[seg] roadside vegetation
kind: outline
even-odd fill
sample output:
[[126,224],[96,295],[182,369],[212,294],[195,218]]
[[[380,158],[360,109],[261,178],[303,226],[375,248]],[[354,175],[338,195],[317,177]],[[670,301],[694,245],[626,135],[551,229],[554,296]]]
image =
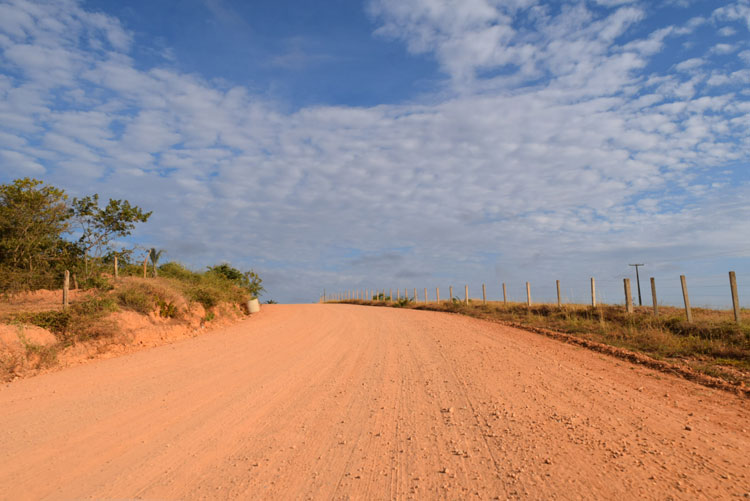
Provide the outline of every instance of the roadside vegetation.
[[438,303],[416,303],[411,300],[391,301],[386,297],[371,301],[342,301],[346,303],[395,307],[455,313],[532,329],[544,329],[569,335],[576,338],[644,354],[654,359],[682,365],[706,375],[719,378],[734,385],[743,386],[750,385],[750,320],[735,323],[732,312],[697,308],[693,308],[693,323],[687,323],[683,309],[660,306],[660,316],[654,317],[650,308],[636,307],[634,314],[628,314],[621,305],[600,305],[595,308],[582,305],[531,305],[513,303],[470,301],[468,305],[458,298]]
[[[70,201],[64,191],[34,179],[24,178],[0,186],[0,321],[0,325],[16,327],[25,354],[13,353],[0,341],[0,379],[6,379],[19,367],[29,361],[38,368],[54,365],[61,350],[81,342],[113,340],[122,333],[111,314],[120,311],[130,311],[156,318],[182,320],[199,304],[203,310],[202,324],[215,318],[219,306],[227,304],[240,309],[250,298],[256,298],[264,291],[261,278],[251,270],[243,272],[223,262],[200,271],[192,270],[175,261],[159,264],[166,250],[123,245],[139,223],[146,223],[152,214],[124,200],[111,200],[101,208],[97,194]],[[14,298],[40,291],[52,290],[55,301],[43,310],[12,306]],[[34,342],[24,335],[23,325],[39,326],[54,335],[56,343],[42,345]],[[68,308],[63,308],[61,290],[66,269],[71,274],[71,290],[77,293]]]

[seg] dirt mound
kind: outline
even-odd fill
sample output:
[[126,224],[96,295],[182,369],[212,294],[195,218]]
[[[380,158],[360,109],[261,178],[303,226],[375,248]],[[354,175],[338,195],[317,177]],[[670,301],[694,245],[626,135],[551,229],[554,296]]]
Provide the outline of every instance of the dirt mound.
[[[0,380],[10,380],[81,364],[93,359],[110,358],[142,349],[166,344],[229,325],[246,316],[237,305],[222,303],[207,311],[200,303],[188,301],[184,296],[164,283],[156,281],[143,282],[126,278],[108,295],[97,295],[96,291],[71,291],[72,316],[93,314],[87,329],[70,327],[73,332],[57,335],[41,327],[15,321],[19,314],[50,314],[64,323],[69,320],[62,319],[61,291],[41,290],[17,294],[0,303]],[[128,305],[118,307],[111,301],[117,301],[119,293],[130,290],[140,293],[139,297],[152,301],[154,297],[161,298],[173,310],[161,310],[158,304],[143,304],[144,312],[133,311]],[[76,313],[76,307],[84,307],[89,300],[99,301],[98,306],[113,308],[103,313]],[[24,315],[24,322],[33,321]],[[83,341],[78,335],[84,332]],[[102,297],[111,302],[100,301]]]
[[0,356],[4,353],[23,354],[30,348],[37,347],[45,347],[55,345],[58,341],[54,334],[45,329],[33,325],[19,324],[14,325],[0,324]]

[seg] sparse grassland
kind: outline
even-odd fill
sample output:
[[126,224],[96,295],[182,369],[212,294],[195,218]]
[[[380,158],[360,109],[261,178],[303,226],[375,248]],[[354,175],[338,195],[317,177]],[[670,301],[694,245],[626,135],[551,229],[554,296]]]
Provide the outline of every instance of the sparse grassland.
[[536,329],[547,329],[590,341],[645,354],[652,358],[686,366],[694,370],[740,386],[750,384],[750,320],[750,311],[745,311],[745,320],[738,324],[734,321],[732,312],[697,308],[693,308],[693,323],[687,323],[683,309],[661,306],[659,317],[654,317],[651,310],[645,307],[636,308],[633,314],[627,314],[622,306],[600,305],[595,308],[581,305],[533,305],[529,308],[526,304],[493,302],[470,301],[468,305],[460,300],[426,303],[418,303],[403,300],[398,302],[384,301],[343,301],[347,303],[407,308],[454,313]]

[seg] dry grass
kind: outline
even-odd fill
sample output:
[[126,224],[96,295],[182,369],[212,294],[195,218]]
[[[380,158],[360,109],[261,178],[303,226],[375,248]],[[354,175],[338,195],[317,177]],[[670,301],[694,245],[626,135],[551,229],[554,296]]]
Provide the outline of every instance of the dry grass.
[[238,304],[249,297],[249,293],[223,277],[208,273],[194,273],[180,267],[174,274],[166,273],[164,277],[153,278],[123,277],[104,288],[77,297],[67,310],[63,310],[59,302],[60,293],[56,291],[54,303],[10,304],[6,297],[7,308],[0,310],[0,324],[33,325],[49,330],[57,340],[53,345],[44,346],[21,339],[24,348],[23,352],[0,352],[0,381],[8,380],[31,369],[42,369],[56,365],[58,353],[73,345],[89,342],[103,350],[109,345],[127,342],[120,327],[110,314],[120,310],[129,310],[145,315],[155,313],[164,318],[181,320],[185,317],[192,302],[200,303],[206,310],[206,322],[215,316],[214,308],[224,303]]
[[[533,305],[529,308],[526,304],[472,301],[468,305],[458,301],[435,303],[400,303],[381,301],[346,301],[346,303],[402,307],[414,309],[456,313],[484,319],[516,324],[525,327],[547,329],[592,341],[645,354],[653,358],[687,366],[692,369],[724,380],[734,384],[750,384],[750,321],[735,322],[732,311],[693,308],[693,323],[687,323],[683,309],[671,307],[660,307],[660,317],[654,317],[650,308],[636,308],[633,314],[627,314],[622,306],[601,305],[595,308],[581,305]],[[746,318],[750,318],[750,312],[745,312]]]

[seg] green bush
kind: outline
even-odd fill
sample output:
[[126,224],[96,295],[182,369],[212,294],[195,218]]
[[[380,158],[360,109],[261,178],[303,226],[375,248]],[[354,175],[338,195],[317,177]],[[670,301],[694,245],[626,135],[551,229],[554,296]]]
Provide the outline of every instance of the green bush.
[[94,317],[100,317],[118,310],[116,299],[106,295],[101,295],[99,296],[94,296],[83,301],[71,305],[71,310],[74,315]]
[[159,266],[159,275],[162,277],[176,279],[185,282],[196,282],[200,281],[200,274],[192,271],[179,263],[175,262],[169,262]]
[[119,302],[124,308],[135,311],[139,313],[146,314],[150,313],[154,308],[153,297],[140,287],[127,287],[117,292],[117,298]]
[[212,287],[204,285],[198,285],[187,290],[190,299],[199,303],[207,310],[217,305],[221,299],[220,291]]
[[88,289],[95,289],[103,291],[109,291],[114,288],[107,278],[98,275],[94,275],[90,277],[81,281],[79,285],[81,289],[87,290]]
[[394,306],[397,307],[404,307],[409,306],[409,305],[414,302],[409,298],[407,297],[399,299],[396,303],[395,301]]
[[164,318],[176,318],[178,315],[178,310],[176,306],[173,302],[168,302],[161,299],[157,301],[157,305],[159,308],[159,315]]
[[72,314],[68,311],[44,311],[42,312],[14,314],[13,320],[20,323],[32,324],[45,329],[55,334],[63,334],[67,332],[72,322]]

